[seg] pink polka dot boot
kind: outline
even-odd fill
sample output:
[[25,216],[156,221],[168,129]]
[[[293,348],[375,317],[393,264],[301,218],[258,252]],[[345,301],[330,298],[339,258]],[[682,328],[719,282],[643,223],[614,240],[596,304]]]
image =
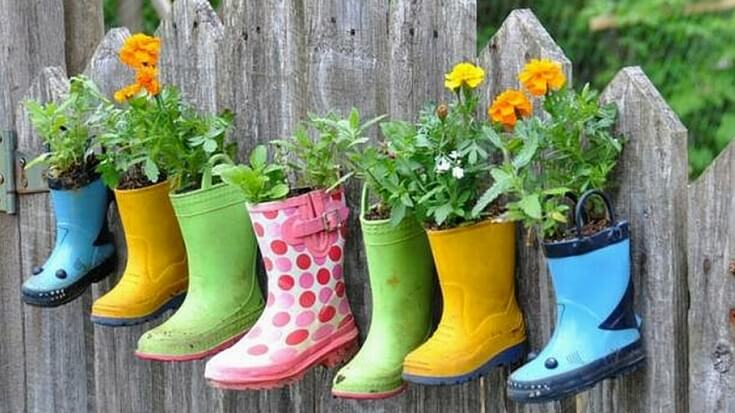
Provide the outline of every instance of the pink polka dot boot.
[[342,264],[348,214],[343,191],[339,189],[328,193],[320,189],[281,201],[251,205],[249,211],[268,276],[268,297],[265,311],[251,330],[232,347],[218,354],[206,364],[205,376],[214,387],[239,390],[276,388],[298,381],[310,369],[318,365],[332,368],[349,358],[357,351],[358,332],[345,290]]

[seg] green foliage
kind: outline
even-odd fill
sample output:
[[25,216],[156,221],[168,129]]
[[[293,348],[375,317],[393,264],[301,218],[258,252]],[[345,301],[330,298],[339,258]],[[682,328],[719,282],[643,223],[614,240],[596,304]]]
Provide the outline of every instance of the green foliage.
[[519,121],[512,133],[501,133],[489,128],[484,129],[503,156],[503,162],[491,170],[494,182],[475,207],[478,212],[504,192],[508,195],[506,218],[523,222],[526,227],[536,232],[541,239],[563,238],[567,226],[568,194],[577,197],[589,189],[605,189],[609,187],[608,179],[617,162],[622,149],[622,141],[611,133],[617,113],[613,105],[599,106],[598,94],[586,86],[578,93],[566,88],[547,94],[542,104],[548,116],[530,118]]
[[[735,107],[735,72],[733,68],[735,53],[732,42],[735,37],[735,15],[734,11],[688,15],[684,13],[686,7],[701,0],[623,0],[612,2],[604,0],[537,1],[505,0],[479,0],[478,5],[478,46],[483,48],[512,8],[531,7],[544,25],[574,63],[574,79],[581,84],[589,82],[597,89],[602,89],[623,66],[640,65],[689,130],[689,153],[690,173],[692,177],[699,175],[735,134],[735,118],[732,114]],[[602,15],[615,16],[617,28],[593,33],[589,28],[589,19]]]
[[[351,177],[353,173],[342,174],[341,165],[345,154],[353,147],[364,143],[368,140],[364,135],[367,129],[379,121],[382,117],[375,118],[361,124],[359,112],[354,107],[347,119],[340,119],[336,114],[330,113],[322,117],[310,115],[308,120],[298,127],[293,136],[288,139],[271,141],[277,148],[276,159],[278,163],[286,166],[286,172],[295,177],[295,187],[300,188],[325,189],[330,190],[344,183]],[[312,140],[311,132],[315,135]]]
[[254,204],[282,199],[290,192],[284,166],[268,163],[267,147],[263,145],[258,145],[251,152],[248,165],[221,164],[213,167],[213,173],[221,178],[223,182],[240,189],[245,195],[247,202]]
[[401,121],[384,122],[380,125],[385,141],[381,147],[352,150],[349,155],[350,163],[359,176],[365,180],[391,210],[391,221],[396,225],[410,211],[420,220],[430,227],[448,228],[479,220],[488,215],[484,209],[471,210],[482,192],[483,182],[488,178],[490,139],[483,128],[487,123],[476,120],[478,98],[470,88],[463,86],[457,92],[457,100],[447,107],[431,105],[422,110],[417,125]]
[[96,160],[93,153],[91,141],[94,134],[98,133],[102,122],[98,109],[102,103],[102,98],[95,84],[90,80],[82,76],[78,76],[71,79],[69,92],[60,103],[52,102],[41,104],[33,100],[26,101],[25,106],[32,124],[37,132],[44,142],[49,147],[49,151],[39,156],[27,164],[27,169],[42,162],[50,167],[48,173],[50,178],[60,178],[65,176],[83,173],[93,170]]
[[199,188],[202,175],[210,166],[208,161],[213,154],[225,151],[231,154],[232,146],[224,147],[225,136],[231,124],[232,116],[228,111],[217,116],[200,114],[182,100],[179,92],[174,87],[165,87],[157,97],[143,95],[131,98],[126,107],[115,107],[109,103],[105,111],[107,122],[105,133],[99,136],[98,145],[103,148],[98,169],[104,182],[113,189],[125,180],[126,186],[138,187],[157,182],[163,178],[168,178],[173,191],[185,191]]

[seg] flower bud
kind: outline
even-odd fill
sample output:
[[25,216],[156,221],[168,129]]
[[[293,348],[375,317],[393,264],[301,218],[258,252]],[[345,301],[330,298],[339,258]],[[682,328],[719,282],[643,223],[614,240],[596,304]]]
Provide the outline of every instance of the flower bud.
[[443,120],[447,117],[449,110],[448,106],[446,104],[442,104],[437,107],[436,111],[436,115],[442,120]]

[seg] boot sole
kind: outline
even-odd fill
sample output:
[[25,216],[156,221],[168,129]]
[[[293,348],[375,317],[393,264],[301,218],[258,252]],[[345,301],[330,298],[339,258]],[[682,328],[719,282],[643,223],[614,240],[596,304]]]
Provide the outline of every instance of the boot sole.
[[526,343],[522,342],[504,350],[492,358],[480,367],[467,374],[455,376],[423,376],[403,373],[403,379],[409,382],[419,384],[431,386],[454,385],[465,383],[486,375],[490,373],[495,367],[510,366],[521,360],[526,353]]
[[[37,293],[21,290],[21,298],[23,302],[29,305],[39,307],[50,308],[57,307],[70,302],[74,300],[83,294],[91,284],[99,282],[115,272],[117,264],[117,256],[114,254],[99,265],[88,272],[78,280],[69,286],[51,292]],[[48,294],[43,296],[39,294]]]
[[389,391],[383,392],[370,393],[350,392],[336,391],[332,389],[332,396],[340,398],[358,400],[375,400],[384,399],[396,396],[406,390],[407,384],[403,383],[400,387]]
[[308,356],[305,360],[296,363],[281,376],[275,375],[262,379],[255,377],[239,381],[235,379],[226,381],[213,379],[208,379],[208,383],[215,388],[230,390],[264,390],[280,388],[300,381],[307,372],[318,365],[331,369],[341,364],[355,355],[358,350],[358,330],[353,323],[352,328],[346,331],[335,334],[332,345],[328,345]]
[[641,339],[583,367],[547,379],[530,382],[508,381],[508,397],[515,401],[527,403],[540,403],[558,400],[588,390],[601,381],[608,378],[612,378],[632,372],[641,367],[645,361],[645,355],[641,341]]
[[138,325],[155,319],[159,317],[169,310],[175,310],[181,305],[187,293],[182,293],[173,297],[168,301],[152,313],[148,315],[136,318],[124,318],[104,317],[92,315],[90,317],[92,322],[98,325],[112,327],[124,327]]

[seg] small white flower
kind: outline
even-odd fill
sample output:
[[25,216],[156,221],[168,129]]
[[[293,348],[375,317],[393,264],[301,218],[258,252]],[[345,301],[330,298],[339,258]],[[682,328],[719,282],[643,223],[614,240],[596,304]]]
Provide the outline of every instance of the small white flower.
[[448,171],[451,169],[451,162],[445,157],[438,157],[436,161],[436,171],[440,173]]
[[454,166],[456,167],[452,168],[452,176],[457,179],[459,179],[463,178],[464,174],[464,169],[458,166]]
[[450,152],[449,157],[454,160],[457,160],[460,156],[461,155],[457,152],[459,151],[453,150],[455,151]]

